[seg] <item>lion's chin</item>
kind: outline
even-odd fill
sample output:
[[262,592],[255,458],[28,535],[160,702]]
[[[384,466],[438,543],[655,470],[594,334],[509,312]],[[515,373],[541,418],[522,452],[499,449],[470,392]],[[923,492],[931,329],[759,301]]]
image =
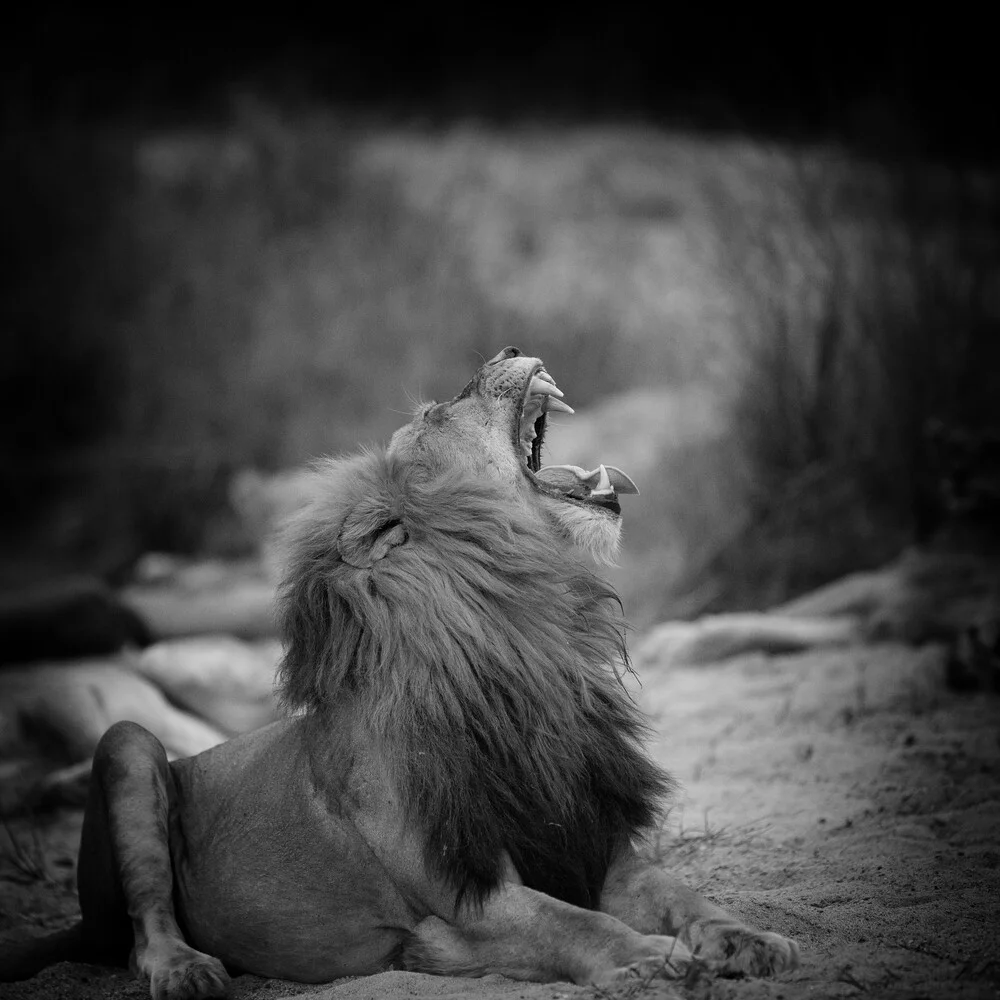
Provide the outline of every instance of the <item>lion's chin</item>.
[[588,507],[542,494],[538,496],[546,511],[566,538],[573,544],[587,551],[596,562],[608,566],[616,566],[620,550],[622,529],[621,518],[599,508]]

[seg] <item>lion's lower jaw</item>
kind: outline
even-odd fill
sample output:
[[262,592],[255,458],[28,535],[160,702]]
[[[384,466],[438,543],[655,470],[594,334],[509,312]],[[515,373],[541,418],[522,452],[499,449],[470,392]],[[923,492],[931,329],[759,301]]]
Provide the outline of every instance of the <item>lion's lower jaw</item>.
[[622,524],[621,519],[599,508],[592,509],[569,502],[543,496],[542,503],[563,534],[575,545],[585,550],[599,563],[609,566],[616,565],[620,549]]

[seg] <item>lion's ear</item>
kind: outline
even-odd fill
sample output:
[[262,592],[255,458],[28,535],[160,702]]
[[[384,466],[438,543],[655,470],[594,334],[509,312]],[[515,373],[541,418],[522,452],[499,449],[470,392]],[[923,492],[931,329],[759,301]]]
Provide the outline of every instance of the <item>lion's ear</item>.
[[359,638],[368,615],[368,590],[362,577],[345,569],[346,564],[359,570],[369,569],[408,539],[407,532],[398,518],[374,515],[375,510],[360,511],[356,508],[347,518],[337,538],[335,555],[323,531],[303,533],[284,586],[280,603],[282,634],[286,649],[278,674],[284,703],[291,707],[315,707],[335,698],[337,689],[353,671]]
[[338,550],[342,561],[356,568],[367,569],[386,556],[394,548],[405,543],[408,539],[407,532],[398,517],[378,506],[369,507],[360,503],[346,520],[338,538]]

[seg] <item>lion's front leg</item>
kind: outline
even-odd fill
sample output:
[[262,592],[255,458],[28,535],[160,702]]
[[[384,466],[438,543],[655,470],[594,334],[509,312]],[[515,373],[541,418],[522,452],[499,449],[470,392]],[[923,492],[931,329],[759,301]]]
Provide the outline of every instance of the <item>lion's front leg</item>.
[[683,975],[692,960],[688,949],[673,937],[640,933],[609,914],[579,908],[520,885],[507,883],[487,900],[480,911],[472,906],[463,907],[462,916],[450,921],[432,915],[418,924],[404,947],[403,964],[412,971],[474,977],[497,973],[521,980],[545,982],[564,980],[583,985],[595,984],[610,985],[629,978],[663,976],[671,979]]
[[757,976],[770,976],[796,968],[799,962],[799,950],[796,942],[775,933],[762,931],[749,927],[663,871],[643,861],[634,852],[615,864],[610,872],[602,894],[602,909],[641,932],[676,935],[686,944],[694,956],[706,962],[711,969],[724,973]]
[[173,904],[173,873],[168,841],[169,774],[165,751],[154,735],[132,722],[118,722],[102,738],[95,752],[90,795],[82,833],[78,879],[83,925],[87,941],[96,952],[113,954],[129,937],[126,931],[130,917],[133,941],[130,965],[135,973],[149,981],[152,1000],[199,1000],[226,995],[230,979],[221,962],[188,946],[177,924]]

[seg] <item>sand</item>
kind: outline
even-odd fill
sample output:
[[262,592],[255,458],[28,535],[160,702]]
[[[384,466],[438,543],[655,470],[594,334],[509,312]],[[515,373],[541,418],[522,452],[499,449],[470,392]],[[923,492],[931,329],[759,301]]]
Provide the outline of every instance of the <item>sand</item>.
[[[619,995],[749,998],[932,997],[1000,997],[1000,699],[995,695],[956,695],[945,690],[941,650],[880,645],[783,657],[749,656],[723,664],[645,672],[637,696],[650,715],[657,735],[651,748],[683,784],[663,829],[650,848],[658,861],[747,921],[797,938],[802,950],[802,967],[775,980],[703,979],[689,986],[659,982],[628,985]],[[69,924],[77,910],[72,888],[81,814],[67,811],[30,826],[22,821],[8,824],[20,852],[3,836],[0,864],[0,945]],[[546,998],[609,995],[569,984],[522,984],[499,977],[466,980],[393,972],[316,987],[238,976],[231,995],[239,1000],[304,996],[334,1000],[373,998]],[[19,1000],[145,998],[149,991],[123,971],[63,963],[27,982],[0,986],[0,997]]]

